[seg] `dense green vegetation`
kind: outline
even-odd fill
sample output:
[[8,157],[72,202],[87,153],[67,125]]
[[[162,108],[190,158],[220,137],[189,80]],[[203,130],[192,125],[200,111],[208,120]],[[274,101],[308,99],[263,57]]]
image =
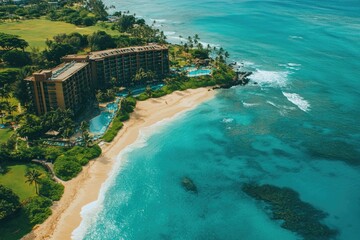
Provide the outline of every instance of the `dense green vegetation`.
[[107,24],[98,24],[93,26],[85,27],[78,27],[75,25],[69,23],[57,21],[52,21],[44,19],[32,19],[30,20],[24,20],[13,22],[0,23],[0,32],[9,34],[16,35],[28,42],[29,46],[33,48],[38,48],[42,50],[46,47],[45,40],[47,39],[51,39],[52,37],[60,34],[77,32],[82,35],[89,35],[95,32],[100,31],[104,31],[108,34],[113,36],[121,34],[114,30],[110,29]]
[[10,217],[1,221],[0,219],[0,240],[17,240],[22,238],[23,236],[31,231],[34,225],[35,224],[31,224],[27,213],[26,213],[24,208],[20,208],[17,212]]
[[10,188],[5,187],[2,185],[0,185],[0,220],[4,219],[15,212],[21,207],[20,203],[19,198]]
[[137,97],[137,100],[143,101],[149,98],[155,98],[163,96],[171,93],[178,90],[194,89],[196,88],[205,87],[224,84],[230,82],[234,79],[235,73],[225,64],[221,62],[217,64],[217,68],[213,71],[212,76],[202,76],[194,78],[187,77],[186,75],[179,75],[175,77],[168,78],[163,81],[167,84],[160,89],[154,91],[149,87],[147,87],[145,92],[141,94]]
[[[11,190],[19,200],[19,204],[14,212],[3,220],[0,219],[0,232],[2,233],[0,239],[19,239],[26,233],[30,231],[35,224],[43,222],[51,213],[50,207],[52,203],[52,200],[58,200],[61,196],[63,192],[63,187],[60,183],[55,183],[51,178],[50,174],[45,171],[43,167],[35,164],[17,164],[15,165],[6,165],[3,172],[0,175],[0,189],[7,188]],[[0,196],[0,210],[3,206],[7,206],[9,212],[11,208],[8,202],[6,205],[3,200],[8,200],[4,196]],[[40,191],[37,192],[38,185]],[[2,191],[0,191],[0,195],[2,195]],[[16,203],[16,199],[12,198]]]
[[59,201],[64,191],[64,186],[61,184],[57,183],[53,181],[48,178],[45,178],[40,181],[40,185],[39,194],[42,196],[44,196],[54,201]]
[[132,97],[128,97],[121,100],[121,107],[116,114],[116,115],[107,131],[103,136],[102,139],[106,142],[111,142],[116,136],[119,130],[123,127],[123,123],[121,122],[127,121],[130,117],[129,113],[130,114],[134,109],[136,104],[136,100]]
[[52,201],[48,198],[39,196],[36,196],[29,199],[28,199],[24,202],[24,206],[25,212],[28,216],[31,224],[35,225],[41,223],[46,220],[47,217],[51,215],[51,211],[50,206],[52,205]]
[[104,103],[114,101],[116,97],[116,89],[112,88],[110,89],[108,89],[98,90],[96,94],[96,98],[99,103]]
[[111,125],[106,132],[102,137],[102,139],[106,142],[111,142],[116,136],[119,130],[123,127],[123,123],[116,117],[117,118],[114,118],[111,124]]
[[36,196],[35,185],[26,183],[27,178],[26,177],[26,172],[30,169],[35,169],[41,173],[45,177],[46,173],[43,168],[34,164],[21,164],[19,163],[15,165],[5,165],[4,172],[0,176],[0,184],[6,187],[11,188],[14,193],[18,195],[21,201],[31,197]]
[[6,142],[14,132],[12,129],[8,129],[8,128],[6,129],[0,129],[0,144]]
[[101,152],[101,148],[97,145],[90,147],[84,147],[76,146],[71,149],[67,151],[63,154],[56,158],[54,165],[54,170],[57,176],[61,179],[66,181],[71,179],[76,176],[82,170],[82,166],[86,165],[90,160],[100,156]]

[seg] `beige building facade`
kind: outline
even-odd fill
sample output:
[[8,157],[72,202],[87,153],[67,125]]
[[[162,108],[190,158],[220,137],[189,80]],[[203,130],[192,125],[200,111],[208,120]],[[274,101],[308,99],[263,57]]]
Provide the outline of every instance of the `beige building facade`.
[[43,70],[36,72],[31,76],[26,78],[28,89],[37,113],[40,115],[57,108],[66,109],[70,109],[76,114],[81,108],[81,106],[93,97],[95,89],[106,88],[113,82],[118,86],[127,86],[134,85],[134,77],[138,70],[150,71],[154,73],[157,78],[161,78],[169,73],[169,66],[168,47],[160,45],[147,45],[147,46],[113,49],[95,52],[84,55],[69,55],[62,58],[64,63],[50,70]]

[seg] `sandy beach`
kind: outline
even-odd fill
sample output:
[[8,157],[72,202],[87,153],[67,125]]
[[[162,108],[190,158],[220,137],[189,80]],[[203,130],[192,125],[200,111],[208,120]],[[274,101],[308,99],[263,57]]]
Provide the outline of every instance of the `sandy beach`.
[[107,179],[111,170],[116,162],[116,156],[127,146],[135,142],[138,137],[140,130],[145,127],[148,127],[164,119],[170,118],[181,112],[189,110],[195,107],[199,104],[213,97],[215,92],[206,88],[198,88],[179,92],[178,91],[164,97],[138,102],[135,110],[131,115],[131,119],[124,123],[124,127],[120,131],[115,139],[111,143],[102,145],[103,154],[95,160],[91,161],[76,178],[64,183],[65,187],[65,191],[60,201],[56,202],[52,208],[53,213],[45,222],[37,227],[29,234],[22,239],[52,239],[57,240],[62,239],[71,239],[72,232],[80,225],[81,219],[80,213],[83,206],[97,200],[101,186]]

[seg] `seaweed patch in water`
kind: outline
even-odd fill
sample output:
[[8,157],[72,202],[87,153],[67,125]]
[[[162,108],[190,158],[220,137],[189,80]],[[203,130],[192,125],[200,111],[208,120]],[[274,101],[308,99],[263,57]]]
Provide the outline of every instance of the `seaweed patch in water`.
[[289,188],[282,188],[267,184],[263,185],[249,183],[242,186],[242,190],[248,195],[257,200],[261,200],[270,205],[273,220],[284,220],[280,227],[293,231],[300,235],[306,240],[324,240],[333,239],[338,233],[337,231],[328,227],[320,222],[323,219],[328,215],[324,212],[317,209],[308,203],[301,201],[297,192]]

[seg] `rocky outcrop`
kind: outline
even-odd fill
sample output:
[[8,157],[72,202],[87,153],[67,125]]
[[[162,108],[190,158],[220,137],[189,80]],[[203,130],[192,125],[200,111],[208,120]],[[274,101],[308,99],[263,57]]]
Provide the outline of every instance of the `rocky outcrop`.
[[306,240],[327,240],[334,239],[338,233],[336,230],[330,228],[321,222],[327,215],[326,213],[301,200],[298,193],[289,188],[282,188],[267,184],[263,185],[259,185],[251,183],[242,185],[242,190],[248,195],[257,200],[263,201],[269,205],[271,210],[271,218],[275,220],[282,220],[281,227],[292,231],[302,236]]
[[242,86],[247,84],[249,82],[249,78],[248,77],[253,73],[251,72],[236,72],[236,77],[232,80],[234,81],[227,82],[229,83],[218,85],[220,86],[213,88],[215,89],[220,88],[227,89],[232,87],[233,86],[242,85]]
[[195,193],[198,193],[197,187],[196,186],[192,180],[193,179],[187,178],[189,177],[184,177],[181,182],[184,189],[187,191]]

